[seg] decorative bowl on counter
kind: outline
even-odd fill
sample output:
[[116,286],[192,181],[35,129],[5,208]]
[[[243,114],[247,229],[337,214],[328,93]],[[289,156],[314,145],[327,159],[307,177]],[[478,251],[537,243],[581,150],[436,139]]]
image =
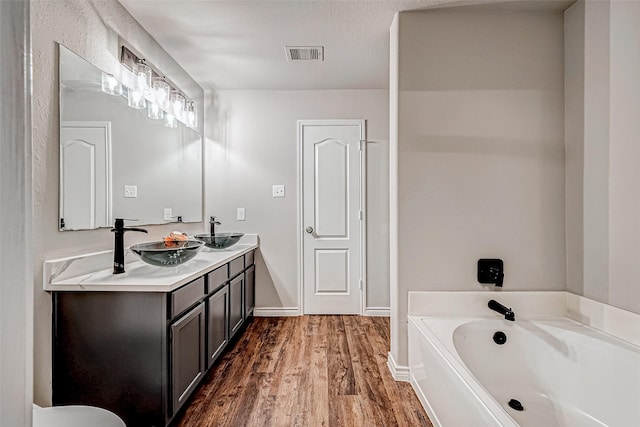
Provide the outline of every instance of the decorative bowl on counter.
[[193,236],[198,240],[204,243],[204,245],[210,248],[215,249],[225,249],[237,243],[244,234],[245,233],[231,232],[222,232],[218,233],[215,233],[215,235],[207,234],[201,234]]
[[143,261],[151,265],[163,267],[173,267],[184,263],[195,257],[202,247],[203,242],[195,240],[186,240],[182,241],[176,241],[169,243],[162,241],[158,241],[133,245],[129,248]]

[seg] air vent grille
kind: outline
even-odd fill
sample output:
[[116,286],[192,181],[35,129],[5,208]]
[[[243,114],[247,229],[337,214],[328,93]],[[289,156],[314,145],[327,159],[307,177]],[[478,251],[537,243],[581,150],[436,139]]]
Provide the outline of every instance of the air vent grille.
[[287,61],[324,61],[324,46],[285,46],[285,50],[287,58]]

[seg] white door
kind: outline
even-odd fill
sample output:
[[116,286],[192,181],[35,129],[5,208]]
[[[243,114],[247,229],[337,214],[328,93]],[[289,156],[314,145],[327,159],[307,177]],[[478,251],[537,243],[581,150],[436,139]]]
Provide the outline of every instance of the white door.
[[111,212],[111,147],[110,122],[65,122],[61,124],[60,137],[60,228],[68,230],[91,229],[101,227],[107,227],[112,225]]
[[341,120],[337,121],[300,121],[298,125],[302,156],[302,244],[303,310],[305,314],[360,314],[362,310],[363,229],[362,196],[365,125],[365,120]]

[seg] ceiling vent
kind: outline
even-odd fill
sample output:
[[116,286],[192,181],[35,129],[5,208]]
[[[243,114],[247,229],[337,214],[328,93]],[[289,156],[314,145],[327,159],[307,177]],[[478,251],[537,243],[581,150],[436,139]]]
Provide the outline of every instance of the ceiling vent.
[[288,62],[295,61],[324,61],[324,46],[285,46],[285,50]]

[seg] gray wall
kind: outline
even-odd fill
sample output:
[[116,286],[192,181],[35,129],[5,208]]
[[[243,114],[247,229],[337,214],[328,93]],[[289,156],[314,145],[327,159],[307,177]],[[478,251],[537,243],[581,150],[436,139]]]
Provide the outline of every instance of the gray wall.
[[30,104],[29,1],[0,1],[0,58],[0,83],[2,87],[2,102],[0,108],[0,220],[4,225],[3,236],[0,242],[0,426],[30,426],[32,417],[33,363],[33,290],[30,285],[33,275],[31,260],[31,185]]
[[399,13],[398,76],[397,189],[390,196],[396,200],[397,227],[392,227],[391,241],[397,238],[396,273],[390,277],[397,296],[397,306],[392,304],[392,354],[399,365],[407,365],[407,292],[418,290],[485,290],[476,280],[476,263],[479,258],[502,258],[505,263],[504,290],[565,290],[563,63],[563,17],[561,13],[472,10],[460,9]]
[[[32,144],[33,152],[33,232],[35,237],[33,250],[34,294],[34,397],[36,404],[47,405],[51,402],[51,296],[42,290],[42,268],[43,260],[113,248],[113,235],[106,229],[72,232],[58,232],[58,174],[59,158],[57,65],[56,42],[63,44],[103,70],[115,72],[118,66],[118,37],[120,36],[177,84],[202,105],[205,93],[131,16],[116,0],[33,0],[31,4],[31,16],[33,63]],[[172,224],[148,227],[150,234],[133,233],[126,236],[126,245],[158,238],[177,227]],[[204,227],[202,222],[180,226],[184,232],[200,232]]]
[[[259,233],[261,240],[261,256],[258,260],[256,299],[257,308],[288,309],[293,312],[298,308],[297,237],[297,119],[367,119],[368,147],[368,207],[368,284],[367,305],[371,308],[389,308],[388,263],[388,93],[384,90],[286,91],[249,91],[221,91],[210,99],[211,105],[207,112],[208,127],[205,148],[206,155],[205,178],[209,184],[206,194],[206,216],[218,215],[223,223],[221,230]],[[286,199],[272,198],[272,184],[284,184],[286,188]],[[246,208],[246,221],[235,221],[237,207]]]
[[566,175],[567,247],[567,289],[572,292],[635,312],[640,314],[640,243],[640,200],[637,196],[637,188],[640,181],[640,146],[638,142],[640,135],[640,80],[640,52],[637,41],[640,37],[640,2],[584,1],[580,0],[565,12],[566,149],[567,153]]
[[[61,121],[109,121],[111,126],[112,151],[112,210],[114,218],[135,218],[141,221],[135,225],[164,224],[164,208],[171,208],[173,216],[182,216],[184,222],[201,222],[203,209],[202,139],[201,135],[181,124],[174,128],[166,128],[160,120],[151,120],[146,115],[146,110],[135,110],[127,106],[125,98],[87,90],[66,90]],[[137,185],[138,198],[124,198],[124,185]]]

